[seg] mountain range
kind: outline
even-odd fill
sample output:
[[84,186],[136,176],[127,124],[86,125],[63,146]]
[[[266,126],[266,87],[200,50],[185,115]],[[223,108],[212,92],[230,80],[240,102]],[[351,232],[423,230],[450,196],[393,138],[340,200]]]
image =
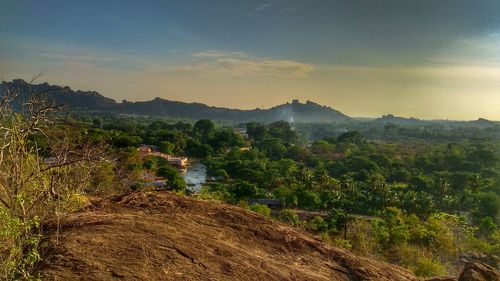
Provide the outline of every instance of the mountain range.
[[326,123],[348,121],[352,118],[330,107],[320,105],[311,101],[302,103],[297,100],[267,109],[244,110],[210,106],[200,103],[188,103],[157,98],[147,101],[130,102],[125,100],[119,103],[94,91],[76,91],[67,86],[63,87],[46,83],[40,84],[31,84],[21,79],[16,79],[11,82],[2,82],[0,89],[0,95],[4,95],[7,89],[13,92],[18,92],[20,97],[19,101],[25,100],[29,95],[36,93],[43,95],[46,99],[69,107],[72,112],[104,113],[125,114],[183,118],[224,120],[238,122],[252,121],[269,122],[281,120],[295,122],[328,122]]
[[[207,119],[236,122],[244,122],[255,121],[267,123],[282,120],[290,122],[307,123],[332,123],[361,121],[359,118],[354,119],[333,108],[315,103],[309,100],[303,103],[296,99],[291,102],[264,109],[259,108],[247,110],[210,106],[202,103],[190,103],[163,99],[158,97],[152,100],[131,102],[125,100],[118,102],[95,91],[87,91],[73,90],[67,86],[51,85],[47,83],[37,84],[31,84],[21,79],[14,79],[13,81],[0,83],[0,96],[4,95],[7,90],[20,94],[17,100],[17,107],[31,95],[36,93],[55,103],[67,106],[71,112],[87,114],[118,114],[196,119]],[[412,118],[405,118],[390,114],[374,119],[367,119],[362,121],[384,124],[390,123],[400,125],[422,125],[430,123],[484,128],[498,126],[496,122],[481,118],[473,121],[423,120]]]

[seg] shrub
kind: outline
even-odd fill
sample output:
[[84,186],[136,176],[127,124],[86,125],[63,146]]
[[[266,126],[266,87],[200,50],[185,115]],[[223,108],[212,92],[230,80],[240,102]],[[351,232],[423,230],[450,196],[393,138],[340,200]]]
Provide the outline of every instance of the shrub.
[[279,213],[278,218],[279,220],[285,223],[289,224],[293,226],[299,226],[301,223],[299,216],[292,210],[290,209],[284,209]]
[[0,207],[0,241],[3,241],[0,245],[0,280],[32,280],[36,278],[32,274],[34,266],[42,259],[37,251],[41,237],[39,230],[39,221],[36,217],[29,220],[24,220],[12,215],[5,209]]
[[233,199],[231,193],[227,190],[227,186],[223,184],[209,184],[207,185],[203,185],[201,189],[196,195],[197,198],[207,200],[211,200],[223,202],[228,202],[232,200]]
[[329,233],[327,232],[322,232],[320,236],[323,241],[327,243],[331,243],[329,244],[333,243]]
[[483,217],[485,218],[481,219],[479,227],[479,234],[484,237],[488,237],[492,234],[493,234],[496,229],[497,231],[497,226],[494,222],[494,220],[490,217]]
[[428,258],[418,258],[414,267],[413,271],[417,276],[424,277],[428,277],[441,276],[446,275],[446,267],[439,262]]
[[63,201],[63,204],[65,204],[65,209],[70,212],[74,212],[80,210],[89,205],[89,201],[86,195],[78,193],[75,193],[70,195],[67,199]]
[[258,213],[263,215],[267,217],[270,217],[271,211],[271,209],[265,205],[261,204],[251,204],[250,206],[250,210],[251,210]]
[[370,222],[363,220],[358,219],[352,222],[350,226],[350,232],[349,239],[352,246],[352,251],[358,254],[366,256],[369,255],[374,255],[379,253],[381,249],[380,244],[374,234]]
[[416,275],[422,277],[426,277],[439,276],[446,275],[447,271],[445,265],[440,262],[434,257],[432,252],[424,248],[418,246],[412,245],[402,245],[391,250],[391,255],[388,259],[392,262],[395,262],[411,270]]
[[434,233],[433,238],[430,243],[429,247],[433,252],[442,257],[452,259],[457,257],[459,253],[459,243],[460,241],[458,236],[457,238],[458,231],[460,228],[459,222],[459,218],[455,216],[442,213],[436,213],[431,216],[427,221],[427,228],[429,232]]
[[175,191],[184,191],[187,187],[185,182],[183,178],[181,176],[179,170],[175,168],[170,165],[166,164],[161,166],[157,169],[157,175],[165,178],[167,181],[168,186],[174,190]]
[[489,254],[498,255],[500,254],[500,245],[497,241],[497,243],[490,243],[486,240],[475,237],[471,235],[467,238],[466,243],[466,249],[473,252],[480,252]]
[[221,179],[225,181],[229,180],[229,175],[226,170],[223,169],[219,169],[217,170],[212,174],[216,177]]
[[307,224],[307,228],[312,231],[315,232],[326,232],[328,229],[329,228],[327,223],[326,223],[322,217],[316,216],[314,218],[310,220]]
[[345,249],[350,250],[352,249],[352,245],[350,241],[345,239],[339,238],[335,238],[332,243],[340,247]]

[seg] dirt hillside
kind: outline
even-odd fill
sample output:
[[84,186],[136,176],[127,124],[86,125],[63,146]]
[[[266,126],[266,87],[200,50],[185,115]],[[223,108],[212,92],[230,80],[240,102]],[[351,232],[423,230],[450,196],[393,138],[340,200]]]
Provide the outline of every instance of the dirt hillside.
[[181,197],[166,192],[162,193],[133,193],[118,199],[97,202],[87,211],[73,215],[60,223],[60,233],[50,237],[52,244],[58,242],[42,269],[45,280],[400,280],[417,280],[412,274],[402,268],[379,261],[357,257],[343,250],[328,245],[307,234],[238,207]]

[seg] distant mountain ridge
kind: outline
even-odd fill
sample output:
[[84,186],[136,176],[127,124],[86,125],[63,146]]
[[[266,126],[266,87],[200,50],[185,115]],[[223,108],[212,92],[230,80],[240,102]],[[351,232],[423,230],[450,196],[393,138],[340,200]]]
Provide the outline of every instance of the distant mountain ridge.
[[386,114],[388,115],[383,115],[383,116],[374,120],[373,121],[377,123],[384,123],[403,124],[418,124],[424,122],[421,120],[417,119],[413,117],[407,118],[395,116],[392,114]]
[[457,125],[464,127],[487,128],[493,127],[497,126],[496,122],[492,121],[482,118],[476,120],[468,121],[441,120],[421,120],[413,117],[407,118],[396,116],[392,114],[388,114],[378,118],[371,121],[379,124],[390,124],[410,126],[415,126],[427,124],[455,125]]
[[75,91],[70,88],[45,83],[36,85],[28,83],[21,79],[16,79],[11,82],[2,82],[0,89],[0,95],[4,94],[5,88],[20,92],[20,100],[25,99],[32,93],[41,93],[49,100],[68,106],[72,111],[78,112],[108,113],[142,115],[183,118],[224,120],[240,122],[250,121],[271,122],[281,120],[309,123],[316,122],[325,122],[329,123],[336,122],[351,121],[350,117],[330,107],[320,105],[311,101],[302,103],[297,100],[267,109],[244,110],[210,106],[200,103],[189,103],[156,98],[150,101],[131,102],[125,101],[119,103],[94,91]]
[[413,118],[406,118],[388,114],[379,118],[363,120],[353,119],[339,111],[327,106],[324,106],[308,100],[304,104],[297,100],[267,109],[259,109],[245,110],[211,106],[201,103],[190,103],[163,99],[158,97],[149,101],[129,102],[125,100],[120,104],[113,99],[108,98],[95,91],[87,91],[73,90],[67,86],[51,85],[47,83],[37,84],[30,84],[21,79],[15,79],[11,82],[1,82],[0,87],[0,97],[8,89],[20,92],[18,104],[27,99],[30,93],[37,93],[56,103],[68,106],[71,111],[76,113],[119,114],[152,116],[196,119],[208,119],[237,122],[244,122],[255,121],[267,123],[282,120],[290,122],[312,123],[360,122],[367,121],[380,124],[392,124],[404,126],[417,126],[429,124],[451,125],[481,128],[500,127],[500,123],[481,118],[471,121],[431,120],[424,120]]

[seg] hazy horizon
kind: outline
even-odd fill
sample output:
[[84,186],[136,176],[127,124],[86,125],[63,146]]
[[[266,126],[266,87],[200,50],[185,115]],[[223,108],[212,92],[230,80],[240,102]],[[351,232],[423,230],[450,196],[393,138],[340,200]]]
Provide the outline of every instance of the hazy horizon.
[[5,81],[20,78],[28,81],[34,74],[44,71],[44,76],[35,82],[70,86],[74,90],[93,90],[118,101],[150,100],[156,97],[187,102],[199,102],[214,106],[248,109],[267,108],[296,99],[303,101],[310,100],[333,108],[353,117],[379,117],[385,114],[423,119],[475,120],[481,118],[500,121],[500,1],[392,1],[239,1],[219,1],[151,1],[127,3],[121,1],[17,1],[1,1],[0,9],[5,12],[0,19],[0,74]]

